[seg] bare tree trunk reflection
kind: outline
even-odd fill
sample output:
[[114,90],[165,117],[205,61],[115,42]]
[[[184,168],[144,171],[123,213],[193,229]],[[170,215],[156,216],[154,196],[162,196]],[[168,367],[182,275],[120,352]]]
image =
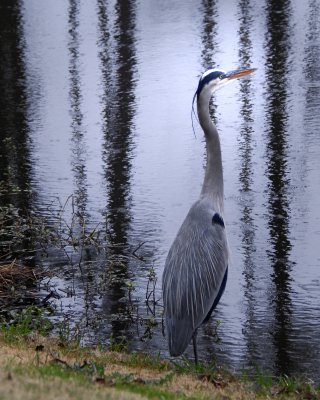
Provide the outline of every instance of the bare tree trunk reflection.
[[[34,194],[31,189],[32,171],[32,166],[30,158],[31,140],[29,136],[28,117],[28,95],[26,79],[24,52],[24,37],[22,17],[21,12],[22,2],[17,0],[2,0],[0,6],[0,132],[0,205],[6,208],[13,207],[19,214],[12,213],[12,220],[10,220],[10,212],[8,212],[6,221],[4,223],[10,225],[14,224],[15,220],[26,215],[30,211]],[[12,248],[13,253],[22,249],[27,255],[27,249],[32,249],[32,237],[25,237],[19,248]],[[6,253],[9,249],[5,246],[0,251]],[[6,242],[10,244],[10,238],[6,237]],[[11,254],[13,258],[16,254]]]
[[268,191],[268,222],[270,238],[272,249],[268,255],[272,266],[270,293],[270,310],[274,315],[273,325],[269,327],[275,351],[274,368],[277,374],[290,373],[292,366],[290,351],[291,345],[289,339],[292,328],[291,319],[292,308],[291,299],[291,280],[290,273],[292,263],[290,259],[290,254],[292,246],[290,240],[290,197],[289,193],[290,187],[289,174],[287,162],[288,158],[288,134],[287,130],[288,110],[288,95],[289,57],[291,45],[290,40],[290,2],[285,0],[280,2],[275,0],[269,0],[266,7],[267,28],[266,43],[266,111],[267,163]]
[[[255,250],[255,232],[256,228],[254,224],[253,210],[254,200],[252,191],[253,177],[253,164],[252,160],[253,152],[253,144],[252,135],[254,135],[252,111],[253,112],[252,89],[250,80],[240,80],[241,107],[240,112],[242,120],[241,129],[238,139],[241,164],[239,179],[241,186],[241,197],[243,200],[241,223],[242,221],[242,245],[244,253],[244,294],[246,301],[246,319],[244,332],[248,353],[248,363],[253,364],[256,362],[257,350],[256,336],[254,331],[257,324],[257,317],[255,311],[256,300],[255,279],[255,272],[256,266],[253,257]],[[238,8],[240,25],[239,28],[239,59],[241,68],[248,68],[252,67],[252,42],[251,38],[252,32],[252,8],[250,0],[240,0]]]
[[128,258],[122,257],[128,249],[131,218],[131,197],[130,192],[131,164],[133,145],[133,120],[135,109],[135,74],[136,70],[135,47],[135,11],[136,5],[134,0],[127,1],[118,0],[115,5],[114,35],[111,31],[110,4],[102,0],[98,0],[98,8],[100,39],[100,55],[104,89],[103,131],[104,133],[103,156],[108,202],[106,213],[107,228],[110,238],[109,258],[117,254],[117,259],[122,261],[111,264],[113,278],[109,284],[109,290],[104,299],[104,310],[110,321],[112,337],[116,338],[122,335],[128,336],[130,322],[122,317],[126,314],[125,310],[128,305],[128,292],[125,286],[126,281],[130,278]]

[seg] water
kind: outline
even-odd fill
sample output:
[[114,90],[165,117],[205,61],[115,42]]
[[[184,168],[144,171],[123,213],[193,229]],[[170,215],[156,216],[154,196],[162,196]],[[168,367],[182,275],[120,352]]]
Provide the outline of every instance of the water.
[[[106,344],[111,336],[125,339],[133,350],[140,349],[168,356],[166,341],[162,334],[161,307],[157,305],[155,319],[145,303],[150,267],[158,274],[154,298],[160,298],[161,276],[167,251],[185,215],[201,189],[205,156],[201,129],[196,124],[196,138],[192,132],[190,116],[192,98],[200,74],[209,66],[230,70],[240,66],[259,68],[249,79],[236,82],[216,94],[211,112],[221,135],[224,171],[226,220],[232,257],[227,288],[212,320],[199,334],[200,358],[214,359],[232,369],[258,365],[273,373],[304,374],[317,379],[320,365],[320,293],[319,251],[320,129],[320,8],[318,0],[248,1],[165,2],[50,0],[42,8],[37,0],[20,1],[2,0],[0,7],[1,30],[0,43],[0,126],[1,144],[0,151],[1,207],[11,206],[22,214],[43,217],[57,231],[55,221],[58,215],[65,229],[72,227],[72,235],[77,238],[96,229],[102,244],[97,252],[94,246],[80,246],[81,252],[75,252],[66,232],[62,246],[48,246],[46,255],[37,240],[26,232],[14,250],[31,263],[59,272],[49,281],[60,298],[52,300],[57,309],[57,322],[66,319],[74,324],[81,323],[86,329],[86,342]],[[216,320],[222,321],[218,331],[220,342],[214,336]],[[17,216],[12,216],[4,231],[17,223]]]

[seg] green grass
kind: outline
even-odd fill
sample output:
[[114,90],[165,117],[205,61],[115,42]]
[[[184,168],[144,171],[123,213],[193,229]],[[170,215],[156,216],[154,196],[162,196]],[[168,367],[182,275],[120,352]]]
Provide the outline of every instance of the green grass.
[[180,362],[171,361],[174,366],[176,371],[180,373],[202,374],[206,374],[211,375],[215,374],[217,372],[217,368],[215,362],[209,363],[204,363],[200,361],[196,364],[193,360],[189,360],[188,358],[183,356]]
[[126,340],[124,339],[119,340],[115,340],[112,335],[111,335],[109,339],[109,343],[108,350],[112,352],[127,352],[128,350],[128,344]]
[[150,399],[168,400],[183,399],[188,399],[193,400],[199,399],[196,397],[192,397],[181,394],[166,392],[153,387],[153,386],[137,384],[130,384],[130,386],[128,386],[128,384],[117,383],[115,387],[119,390],[125,390],[138,394],[145,396]]
[[20,339],[27,336],[31,333],[36,331],[39,334],[44,336],[48,334],[52,328],[52,325],[48,318],[45,317],[46,310],[42,308],[35,306],[28,306],[21,310],[15,312],[0,315],[0,330],[3,334],[3,338],[8,342],[12,342]]
[[165,360],[161,359],[160,354],[156,356],[148,355],[150,354],[142,353],[135,352],[130,354],[129,354],[125,361],[126,366],[137,367],[141,367],[141,366],[152,369],[160,371],[166,371],[170,369],[169,363]]
[[297,399],[320,400],[320,387],[309,382],[305,382],[300,379],[286,375],[282,375],[278,377],[272,376],[258,368],[256,368],[255,374],[251,375],[245,372],[242,373],[242,377],[243,381],[250,383],[254,385],[254,390],[258,396],[263,397],[287,399]]
[[[180,361],[170,362],[161,358],[160,354],[153,356],[141,353],[128,353],[127,347],[114,342],[110,339],[109,349],[95,348],[82,348],[74,341],[69,343],[30,334],[33,328],[45,318],[43,312],[31,307],[11,320],[0,324],[0,349],[6,345],[8,350],[0,354],[0,380],[3,373],[15,375],[11,385],[21,381],[22,390],[30,390],[32,396],[35,389],[34,382],[38,382],[40,390],[55,381],[57,393],[51,396],[59,396],[60,386],[69,392],[67,399],[85,398],[90,392],[96,391],[92,399],[104,398],[121,399],[133,398],[162,399],[209,399],[250,400],[254,399],[301,400],[320,400],[320,387],[288,376],[273,377],[257,368],[254,374],[245,371],[238,377],[223,370],[214,363],[210,364],[199,362],[196,366],[193,361],[184,357]],[[47,334],[47,328],[39,332]],[[41,392],[37,394],[37,399],[41,397]],[[2,395],[0,386],[0,400]],[[114,391],[120,395],[114,395]]]
[[257,386],[257,389],[258,393],[264,394],[269,393],[273,385],[273,379],[270,375],[265,373],[261,370],[258,367],[255,375],[254,376],[254,380]]
[[32,377],[39,377],[47,379],[52,377],[61,379],[65,381],[72,380],[76,381],[78,385],[90,386],[95,379],[100,379],[100,382],[109,387],[114,387],[116,390],[139,394],[151,399],[184,399],[191,398],[184,395],[179,395],[167,392],[159,387],[170,379],[150,380],[137,379],[133,374],[114,373],[104,378],[104,366],[94,363],[88,364],[85,366],[75,364],[71,366],[58,363],[52,363],[41,366],[33,365],[28,367],[27,372],[24,366],[19,366],[10,369],[13,373],[21,375],[27,374]]

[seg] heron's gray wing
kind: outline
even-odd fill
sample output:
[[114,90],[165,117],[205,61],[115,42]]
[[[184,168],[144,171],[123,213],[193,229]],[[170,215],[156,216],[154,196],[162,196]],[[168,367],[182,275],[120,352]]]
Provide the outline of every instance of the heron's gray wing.
[[228,263],[228,248],[225,230],[222,217],[220,223],[212,217],[217,214],[205,204],[199,201],[191,208],[174,241],[168,254],[163,275],[163,291],[167,330],[169,337],[169,347],[171,355],[179,355],[184,351],[190,341],[194,331],[199,327],[208,314],[219,292]]

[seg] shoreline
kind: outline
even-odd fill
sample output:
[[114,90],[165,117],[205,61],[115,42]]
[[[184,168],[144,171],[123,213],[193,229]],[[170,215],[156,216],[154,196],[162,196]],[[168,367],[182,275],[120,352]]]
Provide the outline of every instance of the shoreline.
[[236,376],[216,366],[201,364],[195,366],[193,362],[187,360],[172,362],[141,353],[117,352],[95,347],[80,348],[78,343],[63,342],[57,338],[44,336],[36,332],[32,332],[27,335],[9,335],[3,329],[0,334],[0,399],[40,399],[45,397],[49,400],[58,398],[69,399],[173,399],[219,399],[223,400],[280,399],[311,399],[320,400],[320,387],[311,382],[301,382],[285,376],[274,379],[261,373],[254,376]]

